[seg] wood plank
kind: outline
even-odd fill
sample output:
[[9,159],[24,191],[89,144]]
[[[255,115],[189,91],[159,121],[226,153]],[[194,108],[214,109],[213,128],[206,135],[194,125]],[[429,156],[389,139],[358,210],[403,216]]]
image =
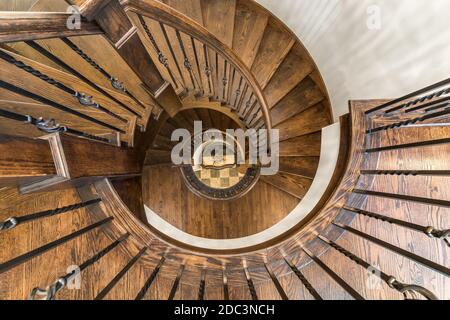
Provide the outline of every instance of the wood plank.
[[242,0],[238,0],[236,6],[236,13],[233,44],[233,49],[241,58],[244,63],[247,67],[251,67],[256,57],[266,27],[268,22],[268,14],[249,1]]
[[312,133],[319,131],[330,123],[328,116],[326,107],[321,103],[309,108],[293,117],[283,122],[275,127],[275,129],[279,129],[280,141],[283,141],[292,138]]
[[310,60],[306,51],[300,43],[296,43],[277,70],[264,90],[269,108],[271,108],[275,105],[302,81],[314,70],[314,66]]
[[79,113],[84,114],[92,118],[113,126],[124,131],[127,130],[126,124],[111,116],[101,111],[94,108],[87,108],[83,106],[71,95],[35,77],[27,72],[20,69],[0,59],[0,66],[2,69],[2,79],[15,86],[26,90],[35,94],[41,95],[44,93],[50,100],[55,102]]
[[297,137],[280,142],[279,147],[280,152],[280,156],[320,156],[321,142],[321,132],[316,132],[310,134]]
[[272,119],[274,127],[275,126],[288,119],[294,116],[308,108],[324,100],[324,96],[318,88],[311,79],[308,77],[304,80],[280,101],[275,105],[272,108],[270,112]]
[[52,38],[59,37],[77,36],[95,34],[100,34],[102,33],[97,24],[86,21],[81,22],[81,28],[72,30],[67,28],[67,22],[70,17],[70,14],[62,13],[48,13],[26,12],[2,12],[0,15],[0,43],[4,43],[31,40]]
[[192,19],[201,25],[203,25],[203,18],[202,11],[201,0],[163,0],[163,2],[178,11],[182,13],[188,17]]
[[57,175],[57,171],[54,163],[52,154],[48,142],[41,140],[9,136],[0,136],[0,187],[11,186],[16,186],[23,183],[31,183],[45,179],[51,178]]
[[[62,125],[87,133],[95,135],[102,135],[113,134],[112,130],[91,122],[43,104],[37,103],[33,100],[5,90],[6,89],[0,89],[0,95],[2,99],[0,102],[0,109],[6,110],[24,115],[29,115],[37,119],[41,117],[47,119],[55,119],[56,122]],[[16,134],[15,135],[20,133],[16,130],[21,130],[22,127],[25,133],[31,130],[35,132],[31,137],[38,137],[43,135],[44,133],[38,130],[32,125],[23,123],[22,125],[15,121],[11,123],[17,128],[9,132]]]
[[285,30],[283,26],[280,26],[278,22],[271,18],[269,21],[259,48],[259,50],[251,69],[257,80],[262,88],[266,86],[275,72],[283,61],[288,53],[289,53],[295,42],[288,30]]
[[236,7],[236,0],[202,0],[201,5],[203,13],[203,20],[205,28],[217,37],[220,41],[226,45],[231,48],[233,43],[233,38],[234,22]]
[[[169,223],[180,229],[193,235],[218,239],[240,237],[262,231],[280,220],[297,205],[298,199],[263,182],[259,182],[248,194],[241,198],[231,201],[213,201],[197,197],[190,192],[185,185],[178,170],[167,166],[144,168],[143,183],[143,191],[144,203]],[[172,198],[170,202],[163,200],[168,196]],[[163,181],[158,177],[164,177]],[[236,228],[237,224],[241,227]]]
[[261,177],[262,181],[266,182],[300,199],[302,199],[310,187],[312,183],[311,179],[289,174],[284,172],[280,172],[275,175],[271,176],[265,176]]
[[313,179],[317,170],[319,159],[319,157],[280,157],[280,171],[287,173],[298,175],[304,177]]

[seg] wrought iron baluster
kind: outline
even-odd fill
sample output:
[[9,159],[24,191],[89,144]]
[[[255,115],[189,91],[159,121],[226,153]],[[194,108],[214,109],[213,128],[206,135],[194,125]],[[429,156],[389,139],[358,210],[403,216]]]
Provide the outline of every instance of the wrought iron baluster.
[[205,291],[206,283],[206,275],[207,271],[206,268],[203,268],[201,275],[199,287],[198,296],[198,300],[202,301],[203,300],[204,300]]
[[36,126],[38,129],[47,133],[56,132],[62,132],[85,138],[102,142],[107,143],[111,143],[108,139],[101,137],[95,136],[87,133],[72,129],[68,127],[57,124],[54,119],[46,120],[42,118],[35,119],[31,116],[27,115],[23,115],[5,110],[0,109],[0,117],[4,117],[13,120],[22,122],[26,124],[30,124]]
[[88,201],[79,203],[72,205],[67,206],[60,208],[40,212],[18,217],[15,216],[11,217],[4,221],[0,223],[0,231],[10,230],[16,227],[21,224],[39,219],[58,215],[86,207],[93,204],[99,203],[102,199],[94,199]]
[[256,291],[253,281],[246,265],[244,263],[244,268],[243,268],[247,283],[252,299],[253,300],[258,300],[257,292]]
[[46,75],[12,56],[5,52],[0,50],[0,57],[7,62],[12,64],[28,73],[65,92],[76,98],[76,99],[81,105],[95,108],[121,121],[126,123],[127,120],[104,107],[97,103],[92,100],[92,96],[87,96],[86,94],[78,92],[67,86],[61,82],[54,79]]
[[233,71],[231,74],[231,65],[232,67],[231,63],[230,65],[231,81],[228,87],[227,98],[225,99],[224,97],[224,100],[227,100],[227,102],[230,106],[231,105],[232,91],[235,82],[236,72],[237,72],[234,66],[233,67]]
[[433,205],[441,206],[450,207],[450,201],[447,200],[433,199],[421,197],[391,193],[367,190],[358,189],[354,189],[353,192],[354,193],[366,195],[383,197],[388,198],[402,200],[411,201],[428,204]]
[[109,283],[95,298],[95,300],[101,300],[108,295],[108,294],[114,287],[123,277],[136,263],[148,249],[149,248],[145,247],[144,248],[140,250],[138,254],[132,258],[124,268],[112,279]]
[[292,261],[286,257],[284,257],[285,262],[289,265],[290,268],[299,279],[311,295],[317,300],[323,300],[322,298],[316,290],[301,272],[295,265]]
[[266,270],[269,275],[279,294],[283,301],[284,300],[289,300],[289,299],[286,293],[278,280],[275,275],[272,269],[268,266],[267,261],[265,261],[264,264]]
[[22,96],[27,97],[39,102],[43,103],[61,111],[69,113],[89,121],[121,133],[125,133],[125,131],[109,124],[91,117],[75,110],[69,108],[46,98],[37,94],[33,93],[1,80],[0,81],[0,87],[12,92],[16,93]]
[[410,125],[437,118],[443,116],[450,115],[450,103],[447,103],[440,108],[445,108],[446,109],[440,111],[428,114],[418,117],[398,122],[389,125],[373,128],[366,131],[366,134],[372,134],[376,132],[403,127]]
[[413,98],[417,96],[439,88],[444,86],[450,84],[450,78],[445,80],[444,80],[435,84],[431,85],[427,87],[406,95],[397,99],[388,102],[371,109],[366,111],[365,114],[367,115],[383,109],[408,99]]
[[179,30],[176,30],[176,34],[181,50],[184,59],[184,63],[183,64],[189,75],[191,82],[195,91],[197,89],[201,90],[198,81],[193,73],[192,66],[192,65],[187,54],[184,43]]
[[[405,113],[408,113],[420,110],[425,109],[425,112],[441,108],[443,104],[447,103],[445,102],[450,102],[450,97],[446,97],[444,98],[438,99],[425,104],[422,104],[418,106],[410,108],[405,110]],[[450,93],[450,88],[444,93],[445,94],[446,94]]]
[[81,49],[77,45],[67,38],[62,38],[62,41],[66,43],[70,48],[89,64],[102,74],[111,84],[113,88],[124,93],[140,106],[141,108],[146,109],[146,107],[130,92],[126,89],[123,83],[119,81],[119,79],[115,77],[110,74],[96,62],[90,57]]
[[183,264],[181,265],[175,280],[172,287],[171,291],[169,295],[168,300],[173,300],[178,290],[179,285],[185,268],[185,265]]
[[142,300],[145,296],[159,272],[163,265],[165,261],[165,256],[162,256],[158,264],[155,268],[150,276],[147,280],[144,285],[140,291],[137,295],[135,299],[136,300]]
[[448,277],[450,276],[450,269],[437,263],[427,259],[391,244],[387,242],[372,236],[361,231],[346,225],[340,224],[342,223],[333,222],[333,225],[339,228],[350,232],[362,238],[367,240],[396,253],[414,261],[438,272],[439,272]]
[[344,280],[337,274],[332,270],[323,262],[309,250],[305,248],[301,249],[323,270],[335,281],[348,293],[355,299],[358,300],[365,300],[363,296],[361,295],[352,287]]
[[129,112],[141,119],[142,117],[141,115],[110,94],[99,86],[87,78],[81,73],[70,66],[34,41],[25,41],[25,43],[38,52],[49,59],[53,62],[65,69],[84,82],[96,90],[116,103]]
[[216,100],[217,99],[219,99],[219,89],[220,87],[219,82],[220,84],[219,75],[219,55],[217,51],[215,53],[215,78],[217,86]]
[[190,40],[191,38],[191,43],[194,54],[195,62],[197,66],[198,75],[199,79],[197,80],[197,77],[194,75],[197,81],[200,88],[202,95],[204,95],[205,89],[204,91],[203,85],[201,73],[200,69],[200,65],[198,55],[197,48],[195,42],[195,40],[191,35]]
[[423,296],[429,300],[439,300],[432,292],[425,288],[420,286],[401,283],[395,277],[391,276],[376,268],[364,260],[350,252],[334,242],[328,239],[323,236],[319,235],[318,238],[345,256],[359,265],[366,269],[371,269],[375,271],[374,274],[378,276],[384,281],[392,288],[402,293],[405,299],[408,300],[408,294],[418,293]]
[[131,235],[127,234],[123,235],[117,240],[104,249],[93,256],[81,264],[78,269],[71,272],[59,278],[52,284],[45,289],[42,289],[38,287],[34,288],[30,294],[29,299],[32,300],[53,300],[60,291],[64,289],[71,280],[80,273],[98,261],[105,256],[115,248],[121,243],[127,239]]
[[241,93],[240,98],[235,108],[235,111],[239,113],[241,110],[243,102],[244,99],[247,94],[249,88],[249,84],[247,83],[245,83],[242,94]]
[[241,90],[243,81],[243,77],[241,75],[238,87],[235,93],[235,100],[232,106],[232,109],[235,110],[236,110],[236,106],[240,96],[242,92]]
[[450,170],[361,170],[360,172],[361,174],[370,175],[391,175],[418,176],[422,175],[429,176],[450,176]]
[[228,279],[226,272],[226,268],[224,265],[223,272],[223,286],[224,300],[228,301],[229,300],[230,300],[229,292]]
[[169,49],[169,51],[172,57],[181,78],[182,85],[185,89],[187,88],[185,80],[179,64],[171,42],[168,36],[167,31],[163,23],[160,22],[159,24],[163,34],[164,38]]
[[343,209],[351,212],[385,222],[397,225],[411,229],[416,231],[421,232],[428,236],[432,238],[437,238],[442,240],[450,247],[450,229],[446,230],[439,230],[431,226],[423,226],[405,221],[382,215],[364,210],[349,207],[345,206]]
[[[223,71],[224,76],[222,80],[222,97],[225,102],[226,99],[226,88],[228,84],[227,72],[228,66],[228,62],[225,58],[224,60],[224,67]],[[234,85],[233,84],[233,82],[231,82],[230,86]]]
[[86,233],[90,231],[106,224],[112,221],[114,217],[109,217],[104,219],[89,226],[72,233],[59,239],[42,246],[29,252],[15,258],[4,263],[0,264],[0,273],[5,272],[13,268],[30,260],[35,257],[40,255],[61,245]]
[[167,58],[163,53],[157,43],[148,25],[142,15],[138,15],[139,20],[154,49],[158,57],[159,62],[166,68],[168,72],[172,82],[175,86],[177,90],[179,86],[178,81],[176,81],[172,71],[169,65],[168,59]]
[[448,88],[430,94],[416,99],[407,103],[400,105],[385,111],[385,114],[387,114],[406,108],[422,103],[428,100],[432,100],[433,99],[441,96],[450,93],[450,88]]
[[211,76],[211,70],[209,60],[209,55],[206,44],[203,44],[203,50],[205,61],[205,74],[207,78],[208,86],[210,95],[214,95],[214,90],[212,81]]

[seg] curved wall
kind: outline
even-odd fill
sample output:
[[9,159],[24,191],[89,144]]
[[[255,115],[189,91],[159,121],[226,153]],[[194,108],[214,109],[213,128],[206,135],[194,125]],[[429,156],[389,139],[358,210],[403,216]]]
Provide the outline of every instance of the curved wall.
[[450,33],[448,13],[450,9],[450,1],[445,0],[316,0],[256,0],[284,22],[299,38],[311,54],[323,77],[329,93],[335,118],[348,112],[348,100],[394,98],[421,88],[449,77],[450,65]]

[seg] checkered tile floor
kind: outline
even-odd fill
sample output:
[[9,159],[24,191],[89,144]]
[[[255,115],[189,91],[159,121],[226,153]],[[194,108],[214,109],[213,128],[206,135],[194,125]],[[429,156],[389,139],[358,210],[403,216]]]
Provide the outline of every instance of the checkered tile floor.
[[212,188],[219,189],[224,189],[229,188],[237,184],[245,176],[239,172],[237,168],[228,168],[226,169],[218,170],[208,169],[204,169],[196,171],[196,175],[199,180],[206,185]]

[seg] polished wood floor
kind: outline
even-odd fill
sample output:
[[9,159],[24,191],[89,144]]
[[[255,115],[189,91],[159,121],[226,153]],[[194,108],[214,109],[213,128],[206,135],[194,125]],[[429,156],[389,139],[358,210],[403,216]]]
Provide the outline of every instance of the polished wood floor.
[[168,165],[146,167],[143,172],[142,183],[143,200],[145,204],[162,218],[176,227],[188,233],[196,236],[219,239],[228,239],[251,235],[267,229],[282,219],[294,209],[299,202],[298,198],[292,196],[271,185],[261,181],[246,195],[239,199],[227,201],[213,201],[194,195],[186,186],[179,170]]

